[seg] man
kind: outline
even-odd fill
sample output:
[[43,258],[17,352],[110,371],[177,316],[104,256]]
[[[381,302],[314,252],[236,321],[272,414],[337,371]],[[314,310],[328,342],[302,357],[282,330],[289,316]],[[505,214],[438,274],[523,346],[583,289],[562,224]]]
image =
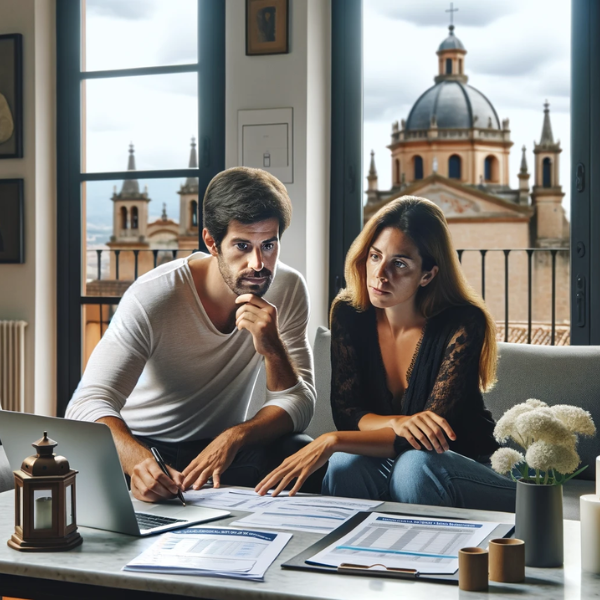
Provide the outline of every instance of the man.
[[[306,285],[301,275],[278,261],[281,235],[291,221],[291,203],[283,184],[263,170],[238,167],[219,173],[208,186],[203,205],[204,226],[202,236],[209,253],[197,253],[159,267],[139,278],[125,293],[108,330],[92,354],[81,381],[67,409],[66,418],[103,422],[111,428],[125,473],[130,476],[134,497],[151,502],[174,496],[178,489],[199,488],[212,478],[215,488],[222,483],[253,486],[274,466],[309,440],[290,439],[290,433],[303,431],[312,419],[315,401],[311,353],[306,334],[309,308]],[[245,419],[256,377],[263,361],[267,380],[267,401],[251,420]],[[163,474],[148,449],[156,445],[168,464],[171,480]]]

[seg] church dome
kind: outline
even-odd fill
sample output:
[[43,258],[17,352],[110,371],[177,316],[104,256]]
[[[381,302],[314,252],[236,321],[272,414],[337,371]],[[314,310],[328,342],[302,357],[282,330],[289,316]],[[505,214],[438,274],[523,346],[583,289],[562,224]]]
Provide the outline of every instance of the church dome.
[[439,46],[438,51],[439,52],[447,50],[466,50],[462,43],[454,34],[454,26],[452,25],[449,27],[450,33],[448,36]]
[[422,94],[411,109],[406,124],[406,130],[427,130],[431,128],[433,119],[435,116],[435,123],[439,129],[469,129],[474,127],[500,130],[501,128],[498,116],[491,102],[480,92],[471,86],[455,80],[447,79],[437,83]]

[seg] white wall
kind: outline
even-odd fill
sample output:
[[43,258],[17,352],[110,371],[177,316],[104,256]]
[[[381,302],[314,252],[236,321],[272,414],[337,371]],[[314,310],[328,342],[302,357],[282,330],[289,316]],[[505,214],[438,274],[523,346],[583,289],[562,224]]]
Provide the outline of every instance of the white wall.
[[329,252],[329,191],[330,87],[330,0],[290,0],[290,50],[289,54],[266,56],[245,56],[245,2],[241,0],[227,0],[226,9],[226,168],[237,166],[238,158],[237,122],[238,110],[293,107],[293,183],[286,184],[293,206],[292,224],[283,236],[281,260],[300,271],[307,279],[311,300],[311,319],[309,334],[312,341],[317,325],[327,325],[327,291]]
[[0,160],[0,178],[23,178],[25,197],[25,265],[0,264],[0,319],[22,319],[28,322],[26,337],[25,411],[43,414],[54,414],[56,403],[56,309],[56,202],[55,163],[56,145],[55,122],[55,0],[0,0],[0,34],[23,33],[23,94],[24,158]]

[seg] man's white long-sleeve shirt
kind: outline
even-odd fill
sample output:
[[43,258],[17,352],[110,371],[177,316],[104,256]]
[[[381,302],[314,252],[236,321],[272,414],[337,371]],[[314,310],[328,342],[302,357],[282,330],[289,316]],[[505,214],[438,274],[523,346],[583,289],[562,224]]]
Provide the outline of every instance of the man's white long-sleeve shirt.
[[[245,421],[252,392],[263,358],[255,349],[251,334],[246,330],[221,333],[208,317],[197,293],[188,261],[208,259],[206,254],[196,253],[189,257],[176,260],[155,269],[139,278],[125,293],[107,331],[91,355],[83,377],[67,408],[66,418],[91,421],[108,416],[121,417],[134,434],[172,442],[214,438],[229,427]],[[306,283],[298,272],[279,262],[276,275],[264,299],[277,307],[280,334],[300,379],[294,387],[283,391],[268,391],[265,406],[279,406],[291,416],[295,431],[304,431],[312,418],[315,402],[312,356],[307,337],[309,309]]]

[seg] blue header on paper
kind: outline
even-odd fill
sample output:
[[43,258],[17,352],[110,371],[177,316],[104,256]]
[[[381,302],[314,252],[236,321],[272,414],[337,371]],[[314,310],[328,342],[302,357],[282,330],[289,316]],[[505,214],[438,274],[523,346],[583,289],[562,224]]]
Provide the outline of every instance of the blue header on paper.
[[271,542],[277,537],[277,533],[271,533],[248,530],[222,529],[222,528],[217,529],[201,528],[189,528],[185,529],[181,529],[176,531],[170,532],[175,535],[197,535],[201,534],[212,535],[234,536],[241,537],[249,537]]
[[412,524],[415,525],[442,526],[450,527],[469,528],[481,528],[482,524],[472,523],[460,523],[441,521],[433,520],[429,521],[420,519],[419,520],[407,519],[401,519],[385,517],[377,517],[376,520],[377,521]]

